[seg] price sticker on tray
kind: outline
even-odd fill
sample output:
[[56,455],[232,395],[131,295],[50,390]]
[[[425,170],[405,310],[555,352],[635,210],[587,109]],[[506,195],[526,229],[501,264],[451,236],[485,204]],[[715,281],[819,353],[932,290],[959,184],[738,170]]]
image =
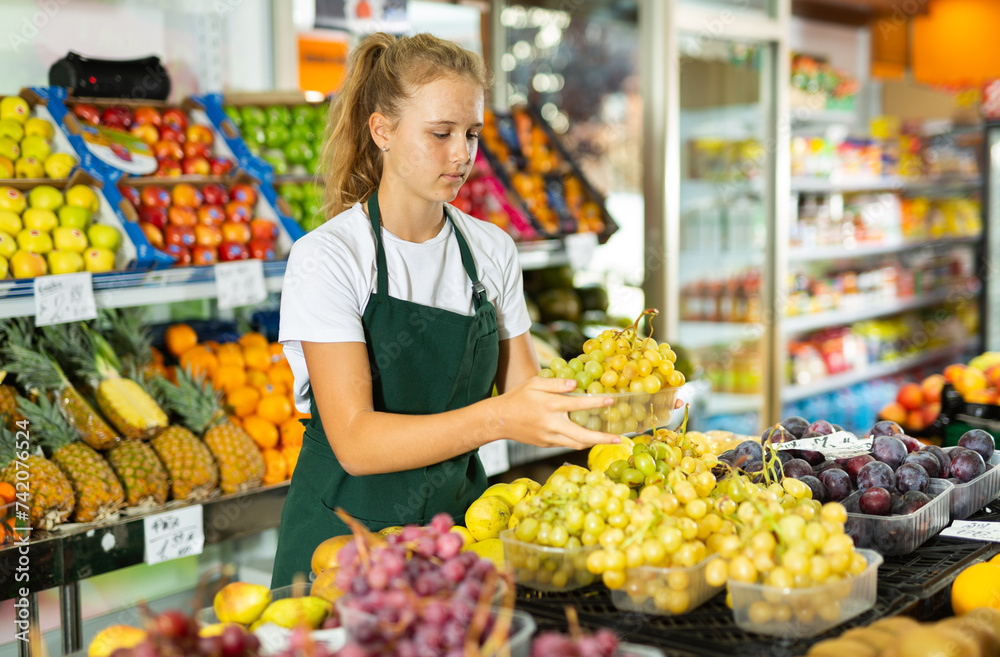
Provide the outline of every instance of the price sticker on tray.
[[870,453],[872,449],[873,438],[860,438],[850,432],[840,431],[825,436],[788,441],[777,445],[775,449],[784,450],[791,449],[820,452],[828,458],[848,458]]
[[508,446],[506,440],[498,440],[486,444],[480,447],[478,452],[480,459],[483,464],[485,472],[488,477],[508,471],[510,469],[508,453]]
[[144,557],[147,564],[151,565],[183,557],[202,554],[204,543],[203,508],[200,504],[143,518],[145,547]]
[[950,526],[941,531],[941,536],[959,539],[989,542],[1000,542],[1000,523],[996,522],[978,521],[954,520]]
[[36,326],[46,326],[95,319],[97,314],[92,275],[89,271],[82,273],[41,276],[34,279],[35,319]]
[[226,309],[252,305],[262,302],[267,298],[267,292],[263,269],[263,262],[257,258],[249,260],[219,263],[214,266],[218,299],[220,309]]

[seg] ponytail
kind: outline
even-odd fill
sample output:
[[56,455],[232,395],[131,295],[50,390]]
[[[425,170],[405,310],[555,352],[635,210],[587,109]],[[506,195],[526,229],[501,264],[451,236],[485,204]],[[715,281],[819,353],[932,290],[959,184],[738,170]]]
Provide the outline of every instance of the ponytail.
[[426,34],[398,38],[381,32],[366,36],[354,49],[349,57],[347,77],[329,109],[326,135],[321,158],[325,188],[325,216],[329,218],[370,197],[380,185],[383,163],[381,151],[370,136],[369,119],[372,113],[381,112],[393,123],[399,120],[401,104],[411,97],[414,88],[448,75],[455,75],[473,80],[486,89],[491,85],[491,77],[481,57],[451,42]]

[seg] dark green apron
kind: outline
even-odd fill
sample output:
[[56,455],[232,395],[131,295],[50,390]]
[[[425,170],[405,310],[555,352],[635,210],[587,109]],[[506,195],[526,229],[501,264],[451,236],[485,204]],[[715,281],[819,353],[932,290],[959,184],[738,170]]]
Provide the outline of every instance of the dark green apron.
[[[460,249],[463,265],[471,281],[475,314],[467,316],[390,297],[376,192],[368,201],[369,216],[376,238],[377,289],[370,297],[362,319],[371,369],[374,411],[402,414],[434,414],[461,408],[490,397],[500,354],[496,312],[479,280],[471,251],[456,223],[449,217]],[[310,390],[311,419],[307,421],[303,445],[283,509],[271,588],[290,585],[296,573],[310,574],[312,552],[323,540],[350,532],[333,511],[340,506],[373,531],[396,525],[429,523],[436,513],[446,512],[462,525],[467,508],[487,488],[487,479],[476,450],[434,465],[390,474],[351,476],[340,466],[327,439],[315,400]],[[370,455],[374,461],[382,456],[377,446]],[[393,436],[393,443],[399,447],[401,437]]]

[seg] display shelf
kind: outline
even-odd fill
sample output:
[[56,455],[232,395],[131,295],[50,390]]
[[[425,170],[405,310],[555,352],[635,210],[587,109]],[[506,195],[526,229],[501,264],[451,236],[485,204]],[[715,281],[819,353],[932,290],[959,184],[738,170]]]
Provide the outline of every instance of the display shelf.
[[752,323],[691,321],[681,320],[679,328],[679,338],[676,343],[685,348],[690,349],[747,342],[758,339],[763,331],[763,325]]
[[558,239],[517,243],[517,250],[522,270],[534,270],[568,265],[570,261],[563,241]]
[[855,178],[836,180],[826,178],[796,177],[791,178],[791,192],[796,193],[813,193],[820,194],[853,193],[883,191],[914,191],[926,192],[938,190],[977,187],[983,184],[980,176],[947,176],[923,178],[907,178],[899,176],[888,176],[877,178]]
[[851,110],[815,110],[809,107],[792,107],[791,112],[791,119],[794,128],[809,126],[825,126],[846,124],[853,125],[858,121],[858,112]]
[[905,299],[862,299],[860,307],[854,308],[840,308],[824,312],[788,317],[783,320],[782,330],[787,335],[797,334],[892,315],[906,311],[925,308],[953,300],[968,298],[967,294],[954,290],[943,290],[929,294]]
[[761,394],[743,393],[722,393],[714,392],[707,395],[706,412],[706,417],[717,417],[721,415],[739,415],[759,411],[762,404],[762,398]]
[[853,247],[833,247],[795,248],[789,251],[788,262],[814,262],[832,260],[858,258],[907,252],[928,248],[942,249],[954,246],[965,245],[974,245],[981,241],[981,236],[967,236],[965,237],[951,237],[923,240],[893,242],[874,244],[863,244]]
[[782,402],[787,403],[822,394],[874,379],[892,375],[950,357],[958,356],[967,350],[974,349],[979,343],[978,338],[971,338],[964,341],[887,362],[870,364],[866,367],[858,368],[842,373],[830,376],[809,384],[785,386],[782,395]]

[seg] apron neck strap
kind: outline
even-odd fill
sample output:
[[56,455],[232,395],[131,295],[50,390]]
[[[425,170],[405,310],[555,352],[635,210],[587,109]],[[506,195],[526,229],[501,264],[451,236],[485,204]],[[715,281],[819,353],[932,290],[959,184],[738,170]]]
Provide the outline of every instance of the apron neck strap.
[[[367,200],[368,213],[375,236],[376,246],[377,292],[388,294],[388,278],[385,253],[381,233],[381,227],[379,206],[377,198],[377,190]],[[462,233],[446,208],[445,214],[452,226],[458,243],[464,268],[472,283],[474,305],[477,311],[487,298],[485,288],[480,281],[470,248]]]

